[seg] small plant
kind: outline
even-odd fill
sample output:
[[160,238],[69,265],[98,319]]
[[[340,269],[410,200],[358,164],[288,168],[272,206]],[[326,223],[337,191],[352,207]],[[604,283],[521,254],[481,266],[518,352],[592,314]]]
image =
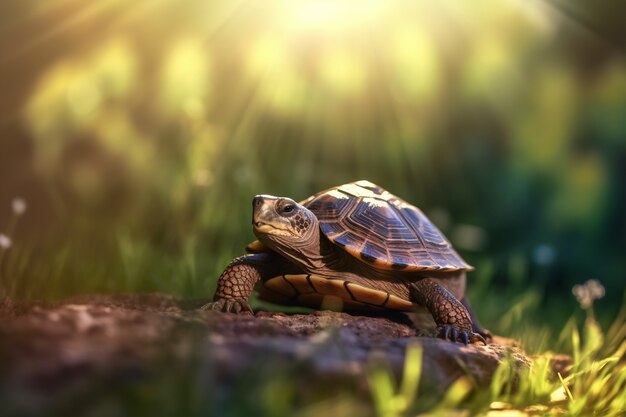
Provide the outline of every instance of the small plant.
[[593,302],[603,297],[605,292],[604,288],[597,280],[591,280],[580,286],[575,286],[573,291],[581,307],[586,310],[587,317],[581,334],[577,328],[573,328],[572,337],[573,365],[569,376],[563,378],[559,375],[563,389],[567,395],[568,401],[568,413],[573,416],[597,415],[610,416],[623,416],[626,412],[626,364],[623,359],[626,353],[626,302],[614,323],[605,336],[593,313]]
[[603,298],[605,294],[605,287],[597,280],[594,279],[586,281],[583,285],[575,285],[572,290],[572,292],[576,298],[581,308],[585,310],[590,318],[594,320],[593,305],[594,301]]

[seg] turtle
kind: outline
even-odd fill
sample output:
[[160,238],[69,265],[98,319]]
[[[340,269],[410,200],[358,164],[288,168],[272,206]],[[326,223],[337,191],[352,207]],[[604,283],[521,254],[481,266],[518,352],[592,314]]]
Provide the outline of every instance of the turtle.
[[436,226],[416,207],[369,181],[361,180],[326,189],[298,203],[291,198],[266,195],[255,195],[252,204],[252,227],[257,239],[246,247],[247,254],[233,259],[219,277],[213,301],[201,308],[234,313],[253,313],[247,301],[256,286],[262,298],[276,303],[321,308],[330,306],[348,311],[392,311],[411,312],[421,305],[430,312],[437,326],[437,337],[455,342],[468,343],[485,342],[492,335],[480,326],[465,296],[466,273],[475,269],[464,261]]

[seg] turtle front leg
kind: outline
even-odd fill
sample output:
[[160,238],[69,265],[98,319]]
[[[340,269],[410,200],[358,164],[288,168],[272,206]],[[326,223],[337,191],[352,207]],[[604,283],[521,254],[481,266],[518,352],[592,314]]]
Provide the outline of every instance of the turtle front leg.
[[253,312],[248,303],[248,300],[256,283],[262,278],[262,272],[266,264],[266,254],[255,254],[253,255],[245,255],[234,259],[226,268],[219,278],[216,291],[212,302],[201,307],[202,310],[213,310],[236,313],[245,313],[252,314]]
[[483,336],[473,331],[473,324],[469,313],[462,303],[455,298],[449,291],[432,279],[425,278],[410,284],[411,294],[416,302],[426,307],[432,315],[437,326],[437,333],[438,337],[448,340],[462,342],[465,344],[479,342],[486,343]]

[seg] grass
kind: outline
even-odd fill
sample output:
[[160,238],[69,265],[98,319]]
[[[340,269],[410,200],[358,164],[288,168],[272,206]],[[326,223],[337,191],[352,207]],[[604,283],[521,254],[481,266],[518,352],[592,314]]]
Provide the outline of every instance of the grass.
[[[572,353],[572,364],[566,369],[567,375],[555,374],[551,365],[556,353],[547,351],[535,356],[532,366],[527,369],[519,369],[513,360],[504,360],[495,372],[489,390],[476,390],[468,378],[461,378],[452,385],[445,396],[434,404],[431,398],[419,398],[416,381],[420,374],[420,349],[418,345],[409,348],[403,377],[398,386],[391,372],[383,368],[376,368],[371,371],[369,380],[371,393],[377,410],[376,415],[382,417],[395,417],[412,415],[429,416],[451,415],[518,416],[550,416],[557,415],[580,416],[623,416],[626,412],[626,363],[624,359],[626,352],[626,303],[612,325],[605,334],[595,319],[591,307],[587,311],[588,315],[582,326],[582,334],[572,319],[564,329],[569,337],[569,349]],[[558,344],[562,337],[544,333],[545,342],[554,341]],[[525,340],[520,343],[525,346]]]

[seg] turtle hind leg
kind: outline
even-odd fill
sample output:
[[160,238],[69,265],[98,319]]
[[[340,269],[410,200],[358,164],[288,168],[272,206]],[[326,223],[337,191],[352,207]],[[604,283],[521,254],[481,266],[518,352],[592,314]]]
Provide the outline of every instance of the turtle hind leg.
[[471,306],[467,297],[462,297],[461,302],[468,312],[472,321],[472,328],[474,332],[480,334],[485,340],[489,340],[493,339],[493,334],[489,330],[484,328],[480,323],[475,312]]
[[412,297],[417,303],[426,307],[433,317],[437,326],[438,337],[448,340],[461,342],[467,344],[471,342],[486,342],[483,336],[473,330],[473,324],[470,314],[463,304],[458,300],[447,290],[433,279],[428,278],[424,278],[409,284]]

